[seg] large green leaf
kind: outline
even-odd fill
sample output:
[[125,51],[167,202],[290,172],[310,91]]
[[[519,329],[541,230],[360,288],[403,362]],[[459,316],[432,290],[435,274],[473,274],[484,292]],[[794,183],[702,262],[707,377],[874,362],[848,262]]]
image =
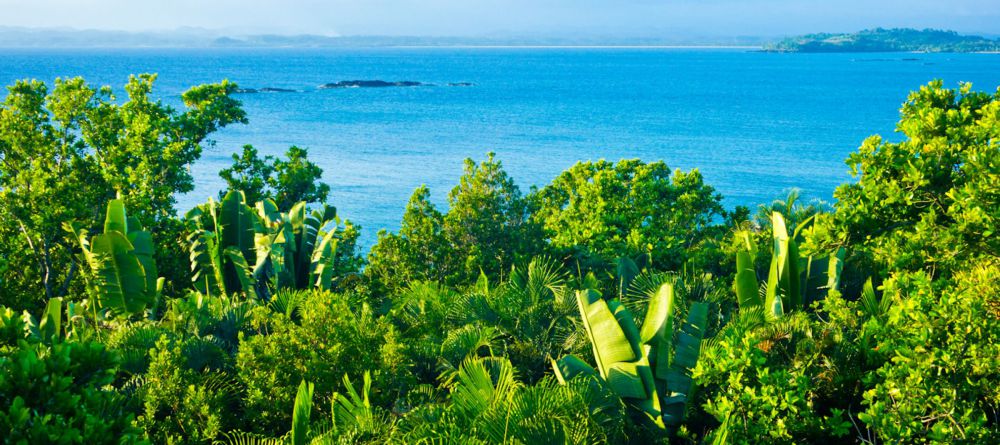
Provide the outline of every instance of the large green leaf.
[[221,203],[218,215],[221,226],[221,244],[224,248],[233,247],[237,248],[247,260],[254,258],[254,240],[258,223],[256,213],[245,202],[245,197],[242,191],[230,191],[224,197]]
[[640,336],[647,359],[652,369],[653,374],[656,379],[665,380],[672,357],[673,339],[674,287],[672,283],[664,283],[649,301]]
[[98,291],[98,304],[102,307],[133,313],[141,312],[152,299],[146,291],[146,275],[138,258],[132,251],[134,247],[123,234],[117,231],[113,231],[108,233],[97,235],[92,239],[90,244],[93,261],[91,267],[95,277],[96,290]]
[[742,309],[753,307],[758,307],[763,305],[759,291],[759,284],[757,278],[753,259],[748,251],[741,250],[737,252],[736,259],[736,271],[734,285],[739,307]]
[[128,221],[123,201],[119,199],[109,201],[107,210],[104,228],[105,233],[116,231],[122,234],[128,234]]
[[578,306],[581,314],[581,318],[591,342],[596,362],[600,372],[606,379],[609,367],[616,362],[633,361],[638,359],[636,348],[630,341],[618,320],[605,301],[598,292],[591,290],[585,290],[576,292]]
[[151,234],[146,231],[133,231],[128,234],[128,239],[134,248],[134,253],[141,265],[145,274],[146,282],[146,292],[148,297],[155,299],[157,286],[158,272],[154,257],[155,249],[153,240]]
[[253,270],[248,264],[242,253],[234,246],[227,246],[223,253],[229,264],[239,284],[240,288],[248,298],[257,298],[255,287],[256,282],[253,275]]
[[310,268],[312,277],[311,282],[314,287],[325,290],[329,290],[332,286],[332,282],[334,270],[334,263],[338,239],[335,238],[335,231],[331,230],[324,237],[313,253]]
[[42,339],[47,342],[61,335],[62,305],[63,298],[51,298],[47,303],[44,311],[38,325],[38,330]]
[[597,371],[584,361],[573,355],[566,355],[560,359],[552,361],[554,373],[558,381],[563,384],[579,375],[598,375]]
[[293,417],[291,435],[291,443],[294,445],[305,445],[308,441],[310,426],[310,420],[312,405],[313,392],[314,388],[312,383],[307,383],[304,379],[299,385],[293,408]]
[[222,256],[219,251],[217,237],[214,232],[198,229],[190,234],[187,239],[189,246],[193,285],[200,292],[207,295],[220,295],[225,293],[224,284]]
[[708,314],[709,304],[702,302],[698,302],[691,305],[687,319],[681,328],[678,338],[675,356],[666,380],[670,393],[664,405],[664,420],[667,425],[678,426],[684,416],[687,401],[694,391],[694,383],[691,376],[691,371],[697,364],[701,351],[701,346],[708,323]]

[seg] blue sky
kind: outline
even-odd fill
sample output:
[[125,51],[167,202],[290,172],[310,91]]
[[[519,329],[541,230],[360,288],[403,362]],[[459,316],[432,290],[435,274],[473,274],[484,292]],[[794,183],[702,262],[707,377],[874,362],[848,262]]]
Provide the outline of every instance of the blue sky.
[[331,35],[453,35],[465,36],[508,35],[563,36],[567,35],[646,36],[723,36],[746,35],[769,36],[819,31],[850,31],[877,26],[890,27],[945,28],[971,33],[1000,34],[1000,0],[627,0],[607,1],[585,0],[432,0],[412,1],[390,0],[238,0],[0,0],[0,26],[45,27],[65,27],[141,31],[194,27],[225,30],[234,33],[311,33]]

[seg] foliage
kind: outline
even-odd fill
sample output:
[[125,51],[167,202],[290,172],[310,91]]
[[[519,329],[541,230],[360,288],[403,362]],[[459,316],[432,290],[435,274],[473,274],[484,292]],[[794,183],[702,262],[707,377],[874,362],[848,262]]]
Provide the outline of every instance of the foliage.
[[788,52],[975,52],[1000,50],[1000,42],[979,36],[969,35],[961,35],[954,31],[927,29],[922,30],[906,28],[889,29],[875,28],[847,34],[818,33],[788,38],[765,46],[765,51]]
[[0,434],[6,443],[144,443],[141,432],[132,425],[133,417],[126,409],[121,396],[106,387],[113,381],[116,362],[114,356],[101,343],[86,341],[64,341],[58,329],[42,340],[23,335],[27,326],[7,308],[0,308],[0,323],[5,334],[0,347],[0,415]]
[[[40,81],[20,81],[9,87],[7,96],[0,108],[0,158],[3,166],[0,175],[0,255],[6,263],[0,302],[30,309],[45,299],[67,295],[77,282],[77,267],[71,263],[78,236],[67,236],[62,224],[74,222],[89,232],[99,226],[99,216],[117,194],[139,222],[155,229],[174,215],[175,194],[192,191],[194,184],[188,168],[199,157],[207,136],[221,127],[247,121],[238,101],[230,97],[237,85],[229,82],[194,87],[181,95],[187,110],[182,113],[150,97],[156,75],[132,76],[126,85],[127,101],[118,101],[109,87],[93,88],[79,78],[57,79],[52,92]],[[156,245],[172,242],[167,232],[152,230],[161,237],[153,239]]]
[[703,302],[694,303],[689,310],[686,322],[674,328],[675,304],[673,283],[663,283],[651,299],[641,328],[636,327],[631,313],[617,300],[606,301],[594,290],[578,291],[576,297],[582,321],[592,344],[597,371],[572,354],[552,363],[556,376],[562,383],[579,375],[600,376],[614,392],[635,408],[655,427],[673,434],[681,423],[686,411],[686,401],[695,389],[689,371],[696,365],[707,326],[708,305]]
[[242,155],[233,154],[233,166],[219,171],[219,176],[226,180],[227,190],[220,191],[219,198],[223,198],[228,191],[241,191],[247,196],[247,201],[253,203],[269,199],[275,202],[279,210],[287,213],[297,202],[316,203],[326,203],[330,189],[327,184],[318,182],[324,171],[308,160],[308,150],[294,146],[290,147],[286,153],[287,160],[277,159],[271,156],[259,157],[256,149],[250,145],[244,145]]
[[771,214],[771,226],[773,245],[767,281],[758,287],[755,260],[758,250],[754,237],[746,230],[736,231],[734,238],[737,245],[736,262],[737,269],[733,286],[740,309],[764,307],[771,316],[777,317],[794,310],[800,310],[825,296],[827,292],[838,290],[846,250],[840,247],[830,254],[802,255],[799,248],[802,229],[812,222],[812,218],[805,219],[789,236],[784,217],[777,210]]
[[0,109],[0,278],[0,322],[0,435],[12,443],[419,443],[1000,443],[1000,264],[994,230],[998,213],[998,95],[943,89],[938,81],[913,94],[903,108],[901,143],[870,139],[848,161],[860,178],[839,188],[832,206],[801,203],[796,192],[763,206],[752,220],[746,207],[727,213],[697,172],[669,172],[661,162],[580,163],[526,198],[492,155],[479,165],[470,160],[445,213],[436,209],[425,186],[414,192],[398,233],[381,232],[363,273],[356,251],[357,229],[325,204],[307,208],[320,174],[301,152],[279,161],[248,150],[225,175],[260,201],[247,201],[245,191],[233,190],[192,210],[183,220],[172,217],[173,193],[189,186],[184,171],[211,130],[243,118],[226,84],[192,89],[184,98],[190,109],[181,114],[148,99],[152,77],[130,82],[130,100],[121,105],[79,81],[59,81],[52,95],[39,83],[17,83]]
[[83,273],[89,293],[95,297],[96,306],[125,314],[139,314],[148,306],[153,306],[159,298],[164,280],[158,277],[154,254],[154,247],[151,234],[143,229],[135,218],[127,218],[123,201],[115,199],[109,202],[103,233],[87,239],[85,230],[66,223],[65,229],[78,238],[81,262],[89,269]]
[[868,377],[869,381],[864,396],[865,411],[858,418],[866,423],[872,434],[892,442],[911,442],[949,443],[956,441],[971,443],[994,443],[1000,440],[1000,341],[1000,313],[995,312],[1000,294],[1000,262],[994,261],[965,269],[947,281],[933,281],[926,272],[906,272],[895,275],[885,283],[885,293],[893,302],[886,312],[884,321],[874,320],[864,326],[864,332],[885,362]]
[[[300,319],[298,323],[282,315],[263,308],[254,309],[249,315],[250,327],[257,335],[243,335],[236,358],[236,369],[240,380],[246,388],[245,410],[248,416],[254,419],[249,431],[264,433],[283,430],[290,424],[295,388],[304,379],[315,385],[315,391],[321,394],[333,394],[344,375],[359,375],[371,369],[378,388],[383,392],[376,395],[376,400],[387,400],[393,396],[393,390],[405,383],[406,369],[399,350],[394,329],[385,320],[376,318],[368,307],[352,309],[342,296],[316,291],[309,294],[300,304]],[[328,407],[318,405],[314,411],[329,415]]]
[[1000,90],[995,94],[972,92],[970,84],[964,84],[957,90],[943,88],[941,81],[934,81],[911,94],[903,106],[901,119],[896,129],[907,138],[900,142],[888,142],[877,136],[869,137],[857,152],[849,156],[847,162],[858,181],[838,187],[830,237],[837,241],[844,241],[872,256],[881,270],[928,270],[935,276],[948,276],[979,258],[995,258],[1000,255],[1000,238],[994,233],[1000,222],[1000,195],[997,180],[1000,170]]
[[662,162],[646,163],[633,159],[613,163],[606,161],[577,163],[532,196],[537,208],[532,216],[545,230],[552,247],[572,254],[583,263],[609,263],[620,257],[648,256],[654,266],[661,269],[678,270],[694,252],[704,253],[708,250],[700,245],[718,228],[713,225],[725,213],[721,205],[721,196],[703,182],[701,174],[696,169],[686,173],[679,170],[673,172]]
[[[189,229],[188,241],[191,254],[192,281],[197,291],[211,295],[226,295],[239,293],[248,298],[270,299],[271,294],[282,288],[304,289],[311,288],[331,290],[335,278],[350,272],[355,263],[353,250],[357,233],[350,225],[342,228],[335,208],[325,205],[309,213],[304,202],[297,203],[287,212],[280,212],[272,200],[258,201],[256,210],[246,203],[244,194],[239,191],[229,191],[218,204],[212,200],[191,210],[186,216]],[[346,249],[338,255],[338,243],[345,239]]]
[[429,201],[429,191],[424,187],[418,188],[410,199],[399,234],[380,232],[378,242],[373,248],[369,260],[369,275],[392,288],[399,288],[400,276],[409,279],[432,279],[448,285],[469,285],[483,272],[490,276],[501,276],[515,264],[539,252],[541,246],[538,228],[530,219],[528,202],[491,152],[486,160],[477,165],[472,159],[466,159],[464,173],[448,196],[449,208],[446,213],[439,212]]

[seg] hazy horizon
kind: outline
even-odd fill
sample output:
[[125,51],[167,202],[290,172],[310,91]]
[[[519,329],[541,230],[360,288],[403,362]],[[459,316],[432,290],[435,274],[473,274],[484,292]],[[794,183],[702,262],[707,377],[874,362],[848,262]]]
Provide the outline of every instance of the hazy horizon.
[[820,32],[849,32],[876,27],[943,28],[969,34],[1000,35],[1000,2],[983,0],[960,0],[947,3],[929,0],[845,1],[834,3],[818,0],[687,0],[675,1],[629,0],[613,3],[588,0],[553,0],[532,2],[525,0],[462,2],[454,0],[428,0],[420,3],[397,0],[347,1],[320,2],[315,0],[257,1],[220,0],[207,4],[193,0],[177,0],[170,3],[138,6],[125,0],[36,0],[29,4],[8,0],[0,0],[5,13],[0,19],[0,27],[145,32],[201,31],[224,34],[310,34],[330,36],[535,36],[539,37],[604,36],[619,38],[678,36],[720,37],[725,36],[773,36]]

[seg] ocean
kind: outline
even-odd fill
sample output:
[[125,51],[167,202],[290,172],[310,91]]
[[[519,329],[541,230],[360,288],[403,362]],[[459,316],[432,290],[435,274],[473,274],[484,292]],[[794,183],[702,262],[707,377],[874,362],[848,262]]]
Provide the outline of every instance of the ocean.
[[[975,89],[994,92],[1000,84],[1000,54],[772,54],[739,49],[593,48],[366,48],[360,49],[94,49],[68,50],[0,49],[0,81],[7,85],[18,79],[35,78],[51,83],[56,77],[82,76],[95,85],[111,85],[121,99],[129,74],[151,72],[159,75],[154,95],[180,108],[179,94],[193,85],[230,79],[244,88],[286,88],[298,92],[240,94],[250,124],[230,126],[215,134],[192,170],[197,190],[178,198],[180,213],[216,194],[223,183],[216,173],[231,164],[230,155],[251,143],[264,154],[280,155],[291,145],[309,148],[310,158],[324,170],[323,180],[332,187],[331,200],[341,215],[363,226],[362,244],[371,245],[378,229],[396,230],[412,189],[425,183],[442,209],[447,207],[447,194],[460,178],[463,158],[483,159],[493,151],[524,192],[544,184],[579,160],[635,158],[665,161],[671,168],[696,169],[724,196],[726,206],[761,204],[782,196],[796,186],[806,199],[831,200],[836,185],[852,180],[843,159],[869,136],[877,133],[895,141],[899,108],[909,92],[938,77],[953,88],[961,81],[972,81]],[[372,88],[317,89],[320,84],[357,79],[419,82],[435,86]]]

